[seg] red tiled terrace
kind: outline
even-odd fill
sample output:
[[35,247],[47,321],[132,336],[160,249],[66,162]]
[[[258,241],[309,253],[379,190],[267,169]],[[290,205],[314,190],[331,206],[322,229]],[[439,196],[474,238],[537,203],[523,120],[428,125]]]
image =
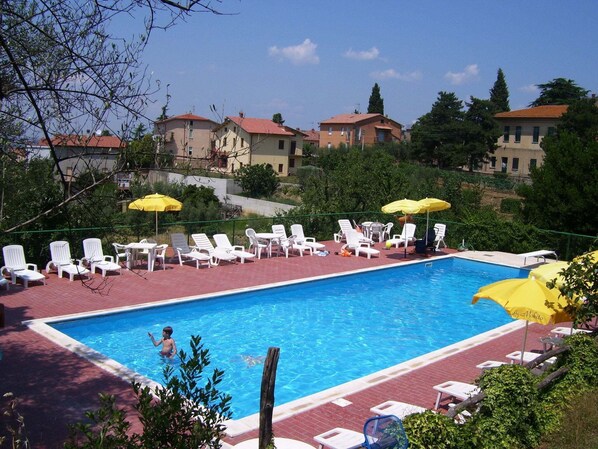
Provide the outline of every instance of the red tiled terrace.
[[[340,243],[325,242],[331,253],[328,257],[278,257],[239,264],[224,264],[210,269],[202,267],[197,271],[193,265],[179,266],[173,258],[165,270],[158,269],[150,274],[144,270],[124,271],[122,275],[108,275],[104,281],[97,273],[88,288],[79,281],[71,282],[52,273],[47,275],[47,285],[32,283],[26,291],[20,284],[0,293],[0,302],[5,306],[5,326],[0,331],[2,393],[13,392],[20,401],[20,411],[24,416],[32,448],[60,448],[67,435],[67,425],[83,420],[85,411],[98,409],[98,393],[105,392],[118,396],[117,404],[130,410],[134,399],[129,383],[118,378],[31,330],[21,322],[27,320],[120,307],[304,278],[419,260],[425,256],[410,254],[405,260],[402,250],[382,250],[379,258],[343,257],[334,253],[340,249]],[[345,397],[350,405],[342,407],[331,402],[274,422],[275,437],[299,439],[316,447],[313,436],[335,427],[361,430],[364,421],[370,416],[369,408],[390,399],[411,403],[429,408],[434,406],[436,394],[431,386],[448,380],[473,381],[480,373],[475,365],[489,359],[505,360],[504,355],[520,348],[524,331],[519,329],[454,354]],[[538,338],[548,333],[550,327],[530,325],[527,350],[542,349]],[[232,444],[257,436],[257,431],[253,430],[227,439]],[[495,260],[494,255],[479,252],[480,259]],[[450,322],[446,327],[438,332],[450,332]],[[446,250],[435,255],[441,255],[455,252]]]

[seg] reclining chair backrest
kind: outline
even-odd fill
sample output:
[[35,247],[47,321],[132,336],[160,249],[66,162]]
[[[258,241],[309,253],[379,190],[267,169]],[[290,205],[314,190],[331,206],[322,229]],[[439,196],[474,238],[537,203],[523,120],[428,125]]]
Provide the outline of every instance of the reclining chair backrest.
[[409,445],[408,439],[400,419],[392,414],[370,418],[364,423],[364,436],[365,440],[364,445],[367,449],[407,449]]

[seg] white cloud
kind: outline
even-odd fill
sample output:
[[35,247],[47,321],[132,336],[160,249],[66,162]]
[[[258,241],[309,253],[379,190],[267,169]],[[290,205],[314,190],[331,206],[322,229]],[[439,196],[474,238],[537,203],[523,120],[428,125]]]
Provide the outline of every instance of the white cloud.
[[402,81],[413,82],[421,79],[422,75],[420,71],[415,71],[404,73],[397,72],[395,69],[388,69],[383,71],[375,71],[370,74],[372,78],[377,79],[398,79]]
[[313,43],[310,39],[305,39],[301,44],[294,46],[290,46],[282,48],[275,46],[270,47],[268,51],[270,56],[277,57],[281,60],[287,59],[292,63],[296,65],[307,64],[319,64],[319,58],[316,53],[317,44]]
[[533,84],[529,84],[531,85],[526,85],[519,88],[520,91],[528,93],[535,93],[539,92],[537,85]]
[[452,72],[450,71],[445,74],[445,78],[453,85],[460,85],[476,77],[479,73],[479,69],[477,64],[473,64],[466,66],[462,72]]
[[358,60],[372,60],[377,59],[379,55],[379,50],[375,47],[370,48],[372,49],[361,51],[355,51],[352,49],[350,49],[343,54],[346,58]]

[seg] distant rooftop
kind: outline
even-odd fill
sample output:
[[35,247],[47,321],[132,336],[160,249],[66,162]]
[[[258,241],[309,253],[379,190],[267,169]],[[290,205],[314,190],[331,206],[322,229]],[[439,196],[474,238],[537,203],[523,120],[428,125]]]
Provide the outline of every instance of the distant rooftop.
[[569,105],[545,105],[536,107],[499,113],[495,114],[495,118],[546,118],[559,119],[567,110]]

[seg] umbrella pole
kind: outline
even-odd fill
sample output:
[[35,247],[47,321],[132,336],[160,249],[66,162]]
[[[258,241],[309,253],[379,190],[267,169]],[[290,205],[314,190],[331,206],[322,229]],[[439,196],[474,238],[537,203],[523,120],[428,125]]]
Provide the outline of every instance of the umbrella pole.
[[155,233],[156,239],[157,241],[158,233],[158,212],[156,209],[155,214]]
[[525,350],[527,337],[528,331],[528,326],[529,322],[530,321],[526,320],[525,332],[524,334],[523,347],[521,353],[521,365],[523,365],[524,357]]

